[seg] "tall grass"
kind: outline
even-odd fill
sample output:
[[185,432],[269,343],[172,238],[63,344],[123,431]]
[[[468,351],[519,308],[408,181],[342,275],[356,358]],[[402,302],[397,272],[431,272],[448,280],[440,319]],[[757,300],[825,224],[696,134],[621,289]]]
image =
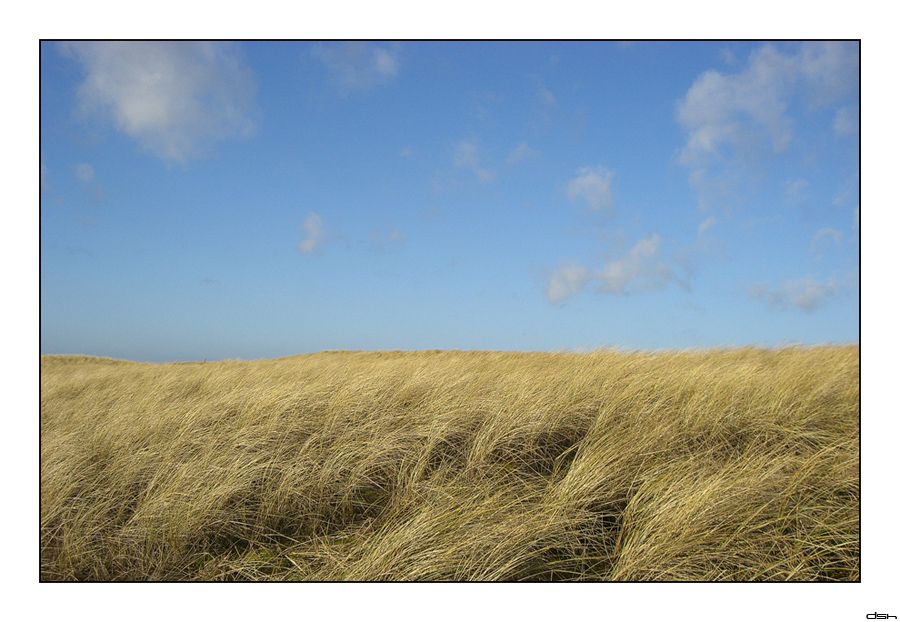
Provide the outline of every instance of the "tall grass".
[[143,364],[76,356],[41,356],[41,578],[54,580],[859,580],[859,347],[831,347],[663,352],[517,353],[474,351],[382,352],[326,352],[265,361],[174,364]]

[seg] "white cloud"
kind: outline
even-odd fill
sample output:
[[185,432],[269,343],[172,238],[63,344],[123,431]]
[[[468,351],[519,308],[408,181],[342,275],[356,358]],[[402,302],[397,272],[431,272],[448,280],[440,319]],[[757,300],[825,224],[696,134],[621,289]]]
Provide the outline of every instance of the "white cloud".
[[580,263],[574,262],[565,262],[551,272],[545,290],[548,301],[555,304],[578,293],[587,285],[594,282],[598,292],[620,295],[642,291],[651,291],[663,288],[670,281],[676,277],[667,260],[661,255],[662,237],[658,234],[652,234],[639,241],[620,258],[606,263],[596,270],[590,270]]
[[820,307],[842,290],[843,284],[832,278],[825,284],[810,277],[803,279],[786,282],[776,288],[771,288],[768,282],[760,282],[753,285],[748,291],[751,297],[763,300],[772,308],[787,309],[792,308],[798,308],[810,313]]
[[312,47],[312,54],[321,60],[338,84],[347,89],[364,90],[380,84],[385,84],[398,75],[399,69],[399,44],[393,44],[382,46],[366,42],[348,42],[325,45],[321,43]]
[[613,198],[611,187],[613,172],[599,165],[594,167],[584,167],[578,170],[578,176],[566,184],[566,195],[572,201],[583,199],[592,210],[603,210],[608,213],[612,211]]
[[785,151],[791,143],[793,121],[786,114],[790,104],[802,95],[810,105],[825,105],[853,95],[858,88],[859,58],[858,44],[841,42],[801,43],[793,53],[784,53],[769,43],[752,52],[743,72],[726,74],[713,70],[703,73],[676,106],[676,119],[687,134],[687,142],[678,152],[678,162],[689,169],[690,182],[698,190],[701,206],[705,208],[729,196],[746,181],[749,165],[766,155]]
[[545,294],[550,304],[556,304],[579,293],[584,286],[595,277],[585,266],[576,262],[563,262],[558,268],[552,271],[545,289]]
[[138,141],[143,148],[164,159],[179,161],[210,154],[216,141],[250,136],[254,131],[253,115],[256,86],[251,72],[235,44],[208,42],[77,42],[60,44],[61,51],[80,62],[87,76],[78,91],[79,111],[85,115],[97,115],[112,122],[115,127]]
[[491,170],[481,165],[482,156],[481,151],[475,142],[468,140],[462,140],[457,146],[454,155],[454,166],[465,169],[475,173],[482,182],[492,181],[495,177],[495,173]]
[[662,240],[660,234],[652,234],[636,243],[622,258],[605,264],[597,274],[600,291],[619,294],[623,293],[629,285],[631,290],[650,291],[663,287],[675,276],[660,254],[660,249]]
[[784,150],[790,139],[789,124],[783,115],[786,108],[785,93],[792,76],[791,63],[770,44],[751,54],[749,67],[741,74],[725,75],[715,70],[707,71],[696,80],[684,98],[677,103],[676,118],[688,134],[687,144],[679,152],[679,163],[694,168],[701,168],[722,157],[722,146],[741,146],[759,134],[765,134],[774,152]]
[[324,237],[323,220],[318,214],[310,211],[307,215],[303,223],[303,228],[305,235],[298,245],[299,252],[306,254],[310,253],[316,249],[321,243]]
[[75,166],[75,174],[78,179],[83,182],[88,182],[92,180],[94,176],[94,169],[90,164],[86,163],[80,163]]
[[540,157],[540,151],[537,150],[529,146],[523,142],[513,149],[507,157],[505,161],[509,164],[513,164],[524,161],[536,159]]
[[783,289],[789,303],[809,311],[816,308],[825,302],[825,299],[833,295],[838,289],[838,285],[833,281],[823,284],[809,278],[803,280],[790,282],[786,283]]

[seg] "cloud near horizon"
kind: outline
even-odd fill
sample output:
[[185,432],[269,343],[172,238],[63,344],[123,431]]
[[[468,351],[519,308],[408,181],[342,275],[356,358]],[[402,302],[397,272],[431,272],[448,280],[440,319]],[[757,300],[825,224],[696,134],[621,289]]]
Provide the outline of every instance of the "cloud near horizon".
[[583,265],[577,262],[569,261],[560,262],[559,267],[550,272],[548,281],[545,287],[545,294],[550,304],[556,304],[579,293],[588,282],[597,277]]
[[640,240],[619,259],[608,261],[600,269],[592,270],[577,262],[571,261],[561,262],[557,269],[550,271],[544,291],[550,304],[556,304],[579,293],[586,286],[594,282],[597,293],[623,295],[644,291],[654,291],[664,287],[671,281],[676,279],[675,271],[669,266],[672,262],[663,257],[661,252],[662,238],[657,232]]
[[237,46],[231,43],[163,41],[62,42],[59,48],[63,54],[79,62],[85,72],[85,79],[78,89],[78,111],[85,117],[96,116],[108,121],[118,130],[132,137],[146,150],[163,159],[183,162],[190,158],[210,156],[216,142],[234,138],[247,138],[255,132],[255,81]]
[[825,284],[810,277],[786,282],[777,287],[773,288],[768,281],[758,282],[746,290],[751,297],[765,302],[770,308],[784,310],[792,308],[797,308],[809,313],[821,307],[843,290],[846,284],[832,277]]

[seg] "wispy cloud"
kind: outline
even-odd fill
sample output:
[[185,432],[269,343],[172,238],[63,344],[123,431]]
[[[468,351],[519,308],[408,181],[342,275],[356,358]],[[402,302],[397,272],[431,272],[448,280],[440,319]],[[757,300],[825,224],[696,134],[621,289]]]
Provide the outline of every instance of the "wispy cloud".
[[556,269],[549,272],[544,291],[549,303],[556,304],[577,294],[588,285],[593,285],[598,293],[621,295],[661,289],[676,278],[672,260],[663,256],[661,251],[662,237],[658,234],[651,234],[637,242],[619,258],[606,262],[597,269],[592,270],[577,262],[562,262]]
[[471,112],[474,117],[481,122],[491,123],[491,120],[496,118],[504,98],[502,94],[493,90],[486,90],[482,91],[476,91],[468,93],[468,99],[471,104]]
[[389,82],[399,74],[399,44],[376,44],[365,42],[348,42],[344,43],[318,44],[312,47],[312,54],[319,58],[331,74],[336,83],[347,90],[364,90]]
[[795,205],[806,201],[809,197],[807,190],[809,183],[804,179],[790,179],[782,182],[782,191],[786,202],[791,205]]
[[548,110],[554,110],[557,106],[557,101],[552,92],[543,86],[538,86],[538,99],[543,107]]
[[735,150],[740,155],[762,147],[760,143],[766,143],[772,152],[784,151],[791,140],[790,125],[784,115],[787,106],[785,95],[789,63],[771,46],[765,46],[751,55],[750,66],[741,74],[725,75],[715,70],[707,71],[699,77],[676,107],[676,119],[687,134],[687,142],[678,152],[678,162],[689,169],[689,181],[699,193],[701,207],[707,209],[731,194],[741,182],[737,164],[730,158]]
[[704,233],[709,230],[712,226],[716,224],[717,218],[713,215],[711,215],[702,222],[700,224],[698,227],[698,234]]
[[836,113],[833,122],[833,130],[838,135],[854,135],[859,133],[859,107],[843,106]]
[[860,66],[859,46],[857,42],[821,41],[800,44],[798,53],[791,59],[796,65],[801,87],[810,103],[815,106],[822,106],[834,103],[848,94],[858,91]]
[[320,246],[324,237],[323,221],[320,215],[310,211],[304,220],[302,228],[305,234],[298,245],[298,251],[304,254],[310,253]]
[[721,49],[718,55],[721,60],[726,64],[732,66],[736,65],[738,62],[738,60],[734,53],[731,49],[726,47]]
[[765,154],[775,154],[787,149],[792,139],[792,120],[786,115],[790,104],[797,98],[804,98],[810,106],[824,106],[857,92],[859,75],[859,47],[853,42],[815,42],[802,44],[792,53],[784,53],[769,43],[752,52],[745,70],[727,75],[713,69],[703,73],[676,106],[676,118],[687,135],[687,142],[678,152],[678,162],[688,168],[690,183],[698,190],[701,207],[707,208],[734,193],[746,180],[748,166]]
[[567,196],[572,202],[582,201],[586,202],[589,208],[596,211],[602,211],[608,215],[612,213],[613,198],[611,184],[614,173],[602,166],[598,165],[594,167],[583,167],[577,171],[577,177],[568,182],[565,187]]
[[[87,163],[79,163],[74,166],[74,172],[77,179],[85,184],[89,184],[95,177],[95,172],[93,166]],[[104,197],[104,190],[101,184],[97,183],[88,185],[86,189],[90,195],[93,203],[99,203],[103,201]]]
[[838,245],[842,242],[843,236],[842,232],[832,228],[822,228],[813,237],[810,247],[811,252],[821,252],[830,244]]
[[235,44],[208,42],[127,42],[76,42],[60,44],[60,50],[80,63],[87,76],[78,91],[78,110],[86,116],[94,115],[112,122],[116,129],[134,138],[144,148],[160,158],[182,162],[190,158],[209,155],[217,141],[234,138],[245,138],[253,134],[256,85],[251,72]]
[[92,180],[94,176],[94,169],[90,164],[86,163],[80,163],[75,165],[74,169],[76,177],[83,182],[88,182]]
[[825,284],[810,277],[786,282],[777,287],[771,287],[768,281],[756,283],[748,289],[748,293],[751,297],[764,301],[770,308],[783,310],[793,308],[800,309],[806,312],[812,312],[824,305],[845,287],[845,283],[839,281],[832,277]]
[[545,289],[545,294],[550,304],[557,304],[579,293],[587,283],[597,277],[583,265],[576,262],[567,261],[560,264],[555,270],[551,271]]
[[506,159],[507,164],[513,164],[529,160],[534,160],[540,157],[540,151],[531,147],[524,142],[513,148]]
[[454,152],[453,162],[456,167],[471,171],[476,174],[480,181],[485,182],[493,181],[496,176],[493,170],[487,168],[482,165],[483,155],[481,150],[477,143],[471,140],[462,140],[458,144]]
[[385,252],[403,243],[406,239],[405,233],[396,228],[390,228],[384,231],[378,230],[370,231],[371,245],[371,249],[375,252]]
[[652,234],[636,243],[622,258],[609,262],[602,267],[597,275],[600,291],[618,294],[626,293],[626,287],[633,291],[651,291],[664,287],[675,275],[661,255],[660,251],[662,240],[660,234]]
[[832,198],[831,207],[848,207],[853,204],[855,197],[858,195],[859,187],[858,183],[859,179],[858,175],[844,181],[839,187]]

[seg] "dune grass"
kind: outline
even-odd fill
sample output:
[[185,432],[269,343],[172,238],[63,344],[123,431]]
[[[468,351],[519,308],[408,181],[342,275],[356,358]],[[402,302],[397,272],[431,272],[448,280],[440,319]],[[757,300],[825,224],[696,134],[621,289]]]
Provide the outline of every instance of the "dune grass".
[[524,353],[480,351],[330,352],[251,362],[144,364],[79,356],[41,356],[41,580],[630,580],[744,580],[859,581],[859,350],[857,346],[655,352]]

